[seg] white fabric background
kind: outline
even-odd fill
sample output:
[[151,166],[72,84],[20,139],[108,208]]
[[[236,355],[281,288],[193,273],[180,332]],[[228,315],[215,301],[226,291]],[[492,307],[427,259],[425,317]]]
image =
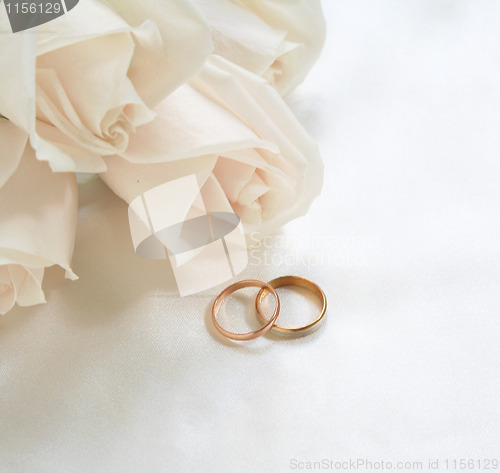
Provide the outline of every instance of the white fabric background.
[[[265,279],[289,273],[307,276],[321,284],[329,299],[328,320],[322,330],[307,338],[288,341],[268,337],[245,344],[220,341],[211,328],[209,310],[218,288],[195,297],[179,298],[165,263],[138,259],[132,250],[127,221],[127,207],[98,180],[82,185],[79,229],[73,265],[80,281],[64,281],[62,270],[49,269],[44,283],[48,304],[33,308],[17,308],[0,319],[0,472],[245,472],[274,473],[292,471],[290,461],[344,460],[362,458],[387,461],[499,457],[500,419],[500,33],[500,4],[488,1],[447,0],[333,0],[323,2],[330,32],[323,55],[305,83],[288,100],[302,122],[319,141],[326,166],[325,189],[308,216],[287,226],[269,249],[254,253],[251,265],[242,276]],[[286,293],[283,299],[288,311],[303,307],[287,303]],[[234,307],[243,311],[242,298]]]

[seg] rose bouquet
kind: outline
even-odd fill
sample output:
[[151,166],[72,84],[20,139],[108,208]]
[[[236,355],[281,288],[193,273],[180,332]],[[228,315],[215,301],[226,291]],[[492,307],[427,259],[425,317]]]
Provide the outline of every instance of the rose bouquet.
[[[322,186],[322,165],[316,146],[281,98],[301,82],[320,53],[326,31],[318,0],[112,0],[86,0],[65,15],[30,31],[0,35],[0,91],[0,315],[8,312],[15,304],[30,305],[45,302],[42,286],[44,268],[57,264],[66,270],[67,278],[77,279],[70,266],[74,244],[78,209],[76,172],[97,173],[116,194],[129,203],[148,189],[181,176],[195,174],[204,191],[223,201],[241,218],[246,230],[268,232],[305,213]],[[6,15],[0,11],[0,30],[9,31]]]

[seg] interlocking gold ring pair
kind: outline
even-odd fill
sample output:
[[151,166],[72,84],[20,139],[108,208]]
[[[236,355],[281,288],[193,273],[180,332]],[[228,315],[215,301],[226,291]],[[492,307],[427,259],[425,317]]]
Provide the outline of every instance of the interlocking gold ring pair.
[[[315,329],[322,320],[326,312],[327,304],[326,296],[319,286],[308,279],[297,276],[282,276],[266,283],[256,280],[246,280],[240,281],[224,289],[216,298],[212,310],[212,318],[214,325],[219,332],[226,337],[235,340],[249,340],[257,338],[271,330],[273,332],[279,335],[290,337],[306,335]],[[259,329],[246,333],[234,333],[227,330],[222,327],[217,320],[217,315],[223,302],[229,295],[238,290],[247,287],[260,287],[261,289],[257,296],[255,304],[257,313],[259,317],[264,323]],[[319,316],[312,322],[301,327],[287,328],[276,324],[280,311],[280,299],[275,289],[284,286],[293,286],[305,288],[317,296],[322,306]],[[272,315],[269,319],[262,314],[261,305],[264,299],[270,292],[275,298],[276,302],[276,306]]]

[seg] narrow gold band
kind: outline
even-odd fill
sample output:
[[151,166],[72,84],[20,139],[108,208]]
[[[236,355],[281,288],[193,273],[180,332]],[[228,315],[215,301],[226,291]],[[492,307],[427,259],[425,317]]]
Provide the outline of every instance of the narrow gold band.
[[[249,340],[254,339],[268,332],[276,321],[280,312],[280,302],[277,294],[271,285],[257,280],[242,280],[224,289],[217,297],[214,302],[212,309],[212,320],[217,330],[226,337],[235,340]],[[274,312],[269,320],[261,316],[265,324],[257,330],[247,333],[239,334],[227,331],[217,322],[217,315],[224,300],[231,294],[236,291],[246,287],[258,287],[262,288],[261,291],[266,290],[266,295],[269,293],[273,294],[276,300],[276,306]]]
[[[274,324],[271,331],[277,334],[287,336],[300,336],[305,335],[317,327],[324,317],[326,312],[327,304],[326,296],[319,286],[309,279],[297,276],[282,276],[268,282],[268,285],[275,289],[284,286],[293,286],[305,288],[317,296],[322,306],[320,314],[315,320],[308,324],[300,327],[287,328]],[[268,319],[263,314],[261,310],[261,304],[263,300],[270,291],[264,286],[257,295],[256,302],[256,308],[258,315],[262,321],[269,323]]]

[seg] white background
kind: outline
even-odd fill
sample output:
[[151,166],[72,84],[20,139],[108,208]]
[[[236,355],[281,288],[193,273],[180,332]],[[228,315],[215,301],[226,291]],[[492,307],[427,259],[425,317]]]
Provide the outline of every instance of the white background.
[[[253,263],[242,276],[266,279],[289,273],[311,277],[323,287],[329,299],[328,319],[322,330],[308,337],[290,341],[268,337],[245,344],[224,342],[214,334],[208,313],[218,288],[195,297],[179,298],[165,263],[140,260],[132,251],[127,220],[127,207],[98,180],[81,185],[79,226],[73,267],[80,281],[64,281],[60,269],[49,269],[44,284],[49,303],[35,308],[16,309],[0,319],[0,472],[30,472],[222,472],[279,473],[291,471],[291,461],[349,460],[426,461],[440,458],[440,471],[446,471],[444,460],[500,458],[500,3],[491,1],[441,0],[324,0],[329,34],[323,55],[304,84],[288,100],[308,131],[319,140],[326,167],[324,192],[307,217],[288,225],[266,250],[253,253]],[[306,311],[312,308],[285,293],[283,311]],[[251,315],[251,298],[233,300],[234,310]]]

